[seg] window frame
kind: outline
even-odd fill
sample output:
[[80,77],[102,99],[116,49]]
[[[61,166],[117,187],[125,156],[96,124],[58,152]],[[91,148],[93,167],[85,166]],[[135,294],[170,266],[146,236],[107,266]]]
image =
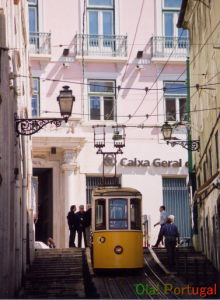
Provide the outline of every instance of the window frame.
[[173,35],[167,36],[168,37],[178,37],[178,27],[177,29],[176,24],[178,20],[179,11],[175,9],[173,10],[167,9],[163,9],[162,15],[163,19],[163,34],[166,38],[165,30],[166,26],[165,28],[165,14],[171,13],[173,14],[173,18],[172,23],[173,23],[172,25]]
[[[162,0],[162,32],[163,36],[167,38],[165,41],[165,48],[171,48],[171,49],[175,46],[175,42],[171,39],[174,38],[178,38],[178,43],[176,47],[179,48],[186,48],[187,46],[185,39],[186,38],[188,37],[188,30],[177,28],[176,24],[177,24],[181,7],[181,3],[179,7],[169,7],[164,5],[164,0]],[[172,14],[172,27],[173,35],[169,35],[169,36],[165,34],[166,25],[165,20],[165,14],[167,14],[170,13]]]
[[218,129],[215,134],[215,144],[216,158],[216,162],[217,170],[220,166],[219,157],[219,138]]
[[208,150],[209,160],[209,167],[210,177],[211,177],[213,172],[212,169],[212,147],[210,146]]
[[[36,2],[37,3],[32,3],[28,1],[28,6],[29,22],[29,29],[30,33],[34,33],[39,32],[39,0],[35,0]],[[35,23],[36,31],[32,32],[34,31],[30,31],[30,8],[34,9],[36,10],[35,14],[36,20],[35,18]]]
[[[106,203],[106,199],[104,198],[98,198],[100,199],[95,199],[95,224],[94,224],[96,232],[97,231],[106,230],[107,228],[107,220],[106,207],[107,207]],[[102,213],[103,211],[103,227],[99,227],[98,229],[97,224],[97,214],[96,209],[98,205],[97,206],[98,201],[103,201],[104,206],[103,204],[102,206],[104,207]]]
[[[169,122],[179,122],[179,121],[183,122],[187,122],[187,90],[186,90],[186,94],[174,93],[166,93],[166,89],[164,92],[164,106],[165,116],[165,120]],[[167,106],[166,106],[168,99],[175,99],[175,120],[168,120],[167,115]],[[185,118],[181,119],[181,107],[180,103],[181,99],[185,99],[186,112],[185,113]],[[163,83],[163,87],[166,88],[166,84],[182,84],[186,86],[185,89],[188,89],[184,81],[169,81],[165,80]],[[168,87],[167,89],[169,89]],[[178,87],[177,88],[178,90]],[[183,114],[184,116],[184,113]]]
[[97,35],[104,35],[103,30],[103,20],[104,20],[103,16],[103,12],[104,12],[108,11],[112,13],[112,35],[115,35],[115,1],[113,0],[113,4],[112,6],[98,5],[89,5],[89,0],[87,0],[87,21],[88,19],[87,26],[87,31],[90,36],[89,19],[89,12],[92,11],[97,11],[98,13],[98,31]]
[[89,4],[89,1],[91,0],[87,0],[86,6],[87,4],[87,9],[92,8],[103,8],[107,9],[111,8],[109,9],[114,9],[115,5],[114,0],[112,0],[112,5],[103,5],[93,4]]
[[[89,120],[92,121],[108,121],[112,122],[116,121],[116,113],[117,109],[116,104],[116,80],[108,79],[88,79],[88,103],[89,109],[88,107],[89,114],[88,112]],[[90,82],[97,82],[97,84],[100,82],[112,82],[113,84],[112,86],[113,92],[91,92],[90,89]],[[91,97],[95,97],[95,96],[100,98],[100,114],[99,119],[92,119],[91,116]],[[112,119],[105,119],[104,110],[105,109],[104,104],[104,98],[111,97],[113,98],[113,110]]]
[[206,161],[204,161],[202,165],[203,169],[203,184],[205,184],[207,180],[207,172],[206,165]]
[[[181,0],[180,1],[180,6],[178,7],[173,7],[165,6],[165,0],[162,0],[162,8],[166,10],[168,9],[169,10],[180,10],[181,8]],[[177,0],[173,0],[175,1]]]
[[[141,200],[142,199],[138,198],[133,197],[135,198],[130,198],[130,208],[129,206],[130,212],[130,230],[142,230],[141,217]],[[131,206],[133,203],[131,202],[135,200],[136,201],[138,201],[138,211],[134,216],[135,220],[134,223],[135,221],[136,228],[133,228],[132,223],[132,212],[131,214],[132,210]],[[140,224],[137,224],[137,217],[139,218],[138,223]],[[136,206],[134,211],[137,211],[137,210]]]
[[[129,211],[130,207],[128,207],[128,202],[129,204],[128,198],[123,198],[117,197],[119,198],[109,198],[108,201],[108,226],[109,230],[128,230],[129,228]],[[116,200],[124,200],[126,202],[127,214],[127,218],[123,219],[111,219],[110,216],[110,203],[111,201],[115,201]],[[127,222],[127,226],[122,228],[120,227],[116,227],[112,228],[110,225],[110,221],[122,221]]]
[[[40,78],[38,77],[33,77],[32,80],[32,89],[31,104],[31,116],[34,117],[39,117],[40,115],[40,91],[41,93],[40,88]],[[38,109],[38,114],[34,115],[36,114],[33,114],[33,107],[32,103],[33,99],[33,95],[34,96],[36,95],[37,97],[37,104],[38,108],[37,111]],[[34,82],[36,79],[37,83],[38,89],[36,93],[35,92],[33,80]]]

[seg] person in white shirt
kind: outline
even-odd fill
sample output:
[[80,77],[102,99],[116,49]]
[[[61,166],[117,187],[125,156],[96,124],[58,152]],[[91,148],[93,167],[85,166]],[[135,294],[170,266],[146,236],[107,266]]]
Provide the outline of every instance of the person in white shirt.
[[160,221],[154,224],[154,228],[155,227],[158,225],[162,226],[161,227],[159,232],[157,241],[155,245],[151,247],[157,248],[162,240],[161,232],[163,225],[165,225],[166,224],[168,219],[168,215],[165,209],[165,206],[160,206],[159,210],[160,212]]

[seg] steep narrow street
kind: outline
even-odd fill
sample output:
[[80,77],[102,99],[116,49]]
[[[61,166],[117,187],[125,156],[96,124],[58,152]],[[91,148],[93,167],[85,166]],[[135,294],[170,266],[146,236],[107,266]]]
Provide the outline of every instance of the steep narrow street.
[[219,275],[208,260],[200,253],[195,251],[190,247],[185,248],[177,248],[176,267],[174,272],[169,272],[167,268],[167,258],[166,249],[162,248],[157,248],[153,250],[145,249],[145,269],[141,272],[134,271],[132,272],[102,272],[95,275],[92,268],[89,248],[88,250],[76,248],[68,249],[52,249],[46,250],[44,249],[35,251],[35,260],[25,277],[24,281],[24,285],[17,298],[32,299],[46,299],[50,298],[59,299],[105,299],[133,299],[137,298],[148,299],[200,299],[200,294],[189,294],[186,289],[183,293],[179,293],[184,287],[188,286],[197,288],[202,287],[213,287],[216,283],[216,295],[207,295],[206,298],[211,299],[219,299]]
[[36,256],[33,264],[25,277],[24,286],[19,295],[19,298],[59,298],[85,298],[91,295],[87,295],[86,289],[86,285],[89,287],[88,276],[85,277],[85,257],[83,249],[75,248],[70,249],[52,249],[46,250],[44,249],[35,251]]
[[[220,296],[219,285],[220,287],[220,275],[209,260],[200,252],[196,252],[192,247],[180,247],[176,249],[176,258],[175,273],[175,277],[177,278],[187,285],[194,287],[215,287],[216,284],[216,292],[218,294],[212,297],[218,299]],[[154,248],[154,252],[159,259],[162,264],[168,269],[167,260],[167,252],[165,248]]]

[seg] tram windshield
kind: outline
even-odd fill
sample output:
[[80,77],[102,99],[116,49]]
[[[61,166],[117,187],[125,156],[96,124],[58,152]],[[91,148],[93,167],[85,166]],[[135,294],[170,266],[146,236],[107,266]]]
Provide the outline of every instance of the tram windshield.
[[127,203],[127,199],[110,199],[109,202],[109,229],[127,229],[128,227],[128,214]]
[[105,205],[105,201],[104,199],[100,199],[95,201],[95,229],[98,230],[105,230],[106,228],[106,214]]
[[141,206],[140,199],[135,199],[135,198],[130,200],[130,213],[131,225],[131,229],[137,230],[141,230]]

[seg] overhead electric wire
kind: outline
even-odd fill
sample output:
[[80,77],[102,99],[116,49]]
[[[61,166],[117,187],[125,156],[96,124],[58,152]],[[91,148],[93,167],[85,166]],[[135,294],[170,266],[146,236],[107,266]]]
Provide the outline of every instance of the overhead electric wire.
[[[208,46],[220,46],[220,42],[218,43],[219,42],[215,42],[211,43],[207,43],[204,45],[204,43],[192,43],[189,45],[194,46],[202,46],[200,45]],[[27,47],[0,47],[0,49],[7,51],[12,50],[25,50],[29,48]],[[49,47],[54,48],[69,47],[70,49],[70,46],[75,46],[74,42],[69,44],[52,45]],[[127,43],[128,47],[129,45],[140,46],[144,46],[147,44],[145,43]]]
[[[169,60],[172,55],[175,48],[174,48],[165,64],[157,77],[155,81],[147,91],[138,107],[133,114],[132,117],[134,116],[141,106],[148,92],[153,90],[157,91],[163,89],[154,89],[152,88],[157,81],[169,61]],[[214,32],[220,23],[220,20],[216,25],[212,32],[206,40],[206,41],[199,50],[197,54],[195,55],[190,63],[190,64],[193,62],[204,47],[204,46],[208,44],[207,42]],[[197,88],[197,89],[191,98],[195,95],[198,89],[198,87],[200,88],[205,86],[214,85],[220,84],[220,83],[214,83],[210,84],[201,84],[203,85],[198,84],[195,86],[190,86],[190,88]],[[63,82],[67,82],[75,84],[83,84],[84,87],[85,83],[76,82],[59,80],[53,79],[43,79],[46,80],[56,81]],[[141,90],[146,91],[146,87],[145,89],[133,88],[125,88],[121,87],[120,89],[137,90]],[[152,112],[149,116],[153,115],[152,113],[153,113],[161,100],[160,99],[156,106]],[[184,74],[186,70],[184,70],[184,72],[180,74],[177,80]],[[196,5],[195,5],[193,10],[189,19],[191,18],[192,14],[196,7]],[[132,50],[135,43],[133,41],[132,46]],[[172,88],[175,89],[176,90],[181,89],[181,87],[180,88]],[[144,0],[143,0],[142,5],[143,7],[144,1]],[[183,30],[181,34],[179,37],[180,38],[183,32]],[[140,20],[140,18],[138,23],[139,25]],[[123,76],[124,77],[126,72],[125,72]],[[91,84],[87,84],[85,85],[89,85]],[[117,88],[119,87],[115,87],[115,89]],[[211,80],[212,79],[208,80],[211,81]],[[171,88],[169,88],[169,89],[173,89]],[[127,65],[126,68],[127,70]],[[128,122],[130,119],[129,117],[129,119]]]
[[[178,43],[180,38],[181,38],[184,31],[184,29],[182,29],[182,31],[175,46],[169,56],[167,60],[163,66],[163,67],[160,72],[151,86],[150,90],[151,88],[152,90],[152,88],[159,78],[163,71],[167,65],[171,57],[176,49]],[[134,116],[140,108],[144,102],[147,92],[136,109],[133,114],[129,118],[126,123],[130,121],[129,120],[133,117],[134,117]],[[192,11],[190,16],[189,17],[188,21],[190,20],[195,9],[197,5],[199,5],[199,3],[197,4],[198,3],[196,3]],[[154,112],[157,107],[158,107],[159,103],[159,101],[153,110]],[[161,99],[160,100],[161,102]]]
[[[219,110],[220,108],[220,107],[215,107],[211,108],[197,109],[194,110],[188,111],[183,111],[183,115],[185,113],[194,113],[204,111]],[[61,112],[55,111],[50,111],[44,110],[46,111],[42,111],[42,113],[46,113],[52,114],[59,113]],[[83,114],[79,112],[80,113],[73,113],[70,115],[78,115],[83,116],[85,115],[90,116],[90,114]],[[152,116],[164,116],[167,114],[151,114],[153,115],[149,115],[149,117]],[[137,115],[134,117],[138,118],[142,118],[146,116],[146,114],[144,115]],[[117,117],[124,118],[128,118],[128,115],[120,115]],[[104,115],[97,114],[97,116],[105,117],[104,116]],[[142,125],[138,124],[137,127],[139,127]],[[128,126],[125,124],[121,124],[126,126]],[[93,121],[97,121],[95,120],[90,120]],[[115,120],[111,120],[109,121],[113,121]],[[96,116],[96,114],[93,115]]]
[[[128,63],[126,65],[124,73],[121,80],[121,84],[122,85],[126,74],[129,63],[130,58],[133,50],[134,44],[138,30],[138,29],[140,22],[143,10],[145,0],[142,0],[142,3],[138,20],[135,31],[133,41],[131,45],[131,47],[128,58]],[[116,102],[119,96],[121,88],[121,86],[120,87],[117,87],[118,88],[118,92],[115,96],[114,103],[113,101],[113,106],[110,113],[109,114],[109,119],[113,113],[114,114],[117,108],[116,106]],[[116,86],[115,88],[115,94],[116,94]],[[124,87],[123,89],[125,89]]]
[[[66,83],[74,84],[79,85],[86,85],[98,87],[105,87],[109,88],[109,86],[100,85],[96,84],[86,83],[74,81],[57,79],[47,78],[39,78],[40,80],[45,81],[59,82]],[[215,82],[217,83],[199,84],[193,85],[188,88],[194,88],[198,89],[199,86],[199,88],[206,87],[214,85],[220,85],[220,82]],[[142,88],[124,87],[123,89],[123,87],[119,89],[130,90],[135,90],[144,91],[146,94],[146,88]],[[36,76],[32,76],[17,74],[15,74],[15,77],[20,77],[29,78],[34,79],[32,78],[37,78]],[[147,88],[147,92],[154,91],[160,91],[164,90],[164,86],[163,88]],[[170,87],[167,89],[172,90],[177,90],[186,89],[186,87]],[[113,89],[117,89],[119,87],[112,87]],[[176,80],[172,80],[172,82],[174,81]]]

